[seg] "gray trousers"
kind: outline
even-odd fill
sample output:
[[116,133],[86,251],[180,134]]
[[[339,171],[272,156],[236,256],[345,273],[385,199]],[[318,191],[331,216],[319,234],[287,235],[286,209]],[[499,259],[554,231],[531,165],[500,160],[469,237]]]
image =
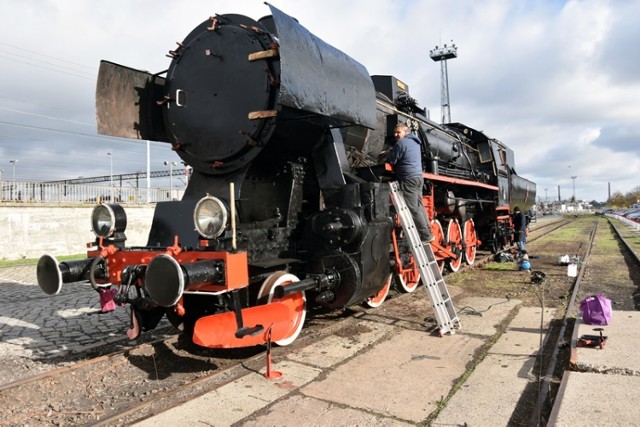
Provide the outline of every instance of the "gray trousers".
[[432,234],[430,229],[429,222],[425,209],[422,203],[422,199],[423,177],[416,177],[400,181],[399,180],[399,185],[408,208],[412,215],[419,235],[423,241],[431,238]]

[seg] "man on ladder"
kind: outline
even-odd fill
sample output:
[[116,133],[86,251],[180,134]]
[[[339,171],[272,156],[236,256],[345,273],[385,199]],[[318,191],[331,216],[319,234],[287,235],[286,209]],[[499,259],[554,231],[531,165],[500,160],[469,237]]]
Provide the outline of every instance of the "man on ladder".
[[424,245],[434,240],[429,224],[429,221],[422,203],[423,173],[420,141],[417,136],[411,133],[407,125],[403,123],[398,123],[394,129],[394,137],[396,141],[394,145],[389,152],[386,161],[394,167],[394,172],[408,208],[412,215],[419,235]]
[[387,158],[387,162],[393,165],[398,182],[391,182],[390,186],[393,203],[400,218],[400,222],[410,243],[410,247],[418,266],[422,281],[427,290],[435,313],[440,336],[446,333],[454,334],[455,330],[460,328],[460,322],[447,288],[439,269],[432,249],[429,243],[434,240],[422,201],[423,173],[421,160],[420,141],[415,135],[411,134],[406,124],[398,123],[393,130],[396,141]]

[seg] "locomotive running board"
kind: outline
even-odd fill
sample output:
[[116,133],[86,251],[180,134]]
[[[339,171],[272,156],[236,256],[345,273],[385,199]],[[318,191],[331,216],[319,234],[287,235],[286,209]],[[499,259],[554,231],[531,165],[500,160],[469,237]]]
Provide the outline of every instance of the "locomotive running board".
[[447,333],[454,334],[456,328],[460,329],[461,325],[447,288],[430,244],[423,246],[419,236],[412,216],[398,187],[398,182],[390,182],[392,201],[400,220],[403,229],[409,240],[411,250],[417,263],[421,278],[427,290],[432,303],[441,336]]

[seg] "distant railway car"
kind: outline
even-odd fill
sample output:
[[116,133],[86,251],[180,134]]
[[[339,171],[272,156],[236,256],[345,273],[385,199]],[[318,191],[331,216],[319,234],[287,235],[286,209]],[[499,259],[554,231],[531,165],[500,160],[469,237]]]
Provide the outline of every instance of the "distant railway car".
[[477,247],[486,246],[495,251],[512,241],[511,208],[529,209],[535,199],[535,185],[516,174],[513,153],[505,144],[461,123],[441,125],[432,122],[409,94],[408,85],[391,76],[370,76],[363,65],[318,38],[277,8],[270,6],[271,15],[256,21],[238,14],[217,15],[196,26],[171,54],[169,70],[155,75],[102,61],[96,93],[98,129],[101,134],[166,142],[193,170],[183,200],[157,203],[146,246],[133,248],[126,245],[126,211],[121,204],[100,204],[93,210],[92,221],[96,239],[86,259],[58,263],[54,256],[44,255],[37,264],[38,283],[46,294],[57,294],[64,283],[88,282],[103,296],[131,307],[130,339],[155,327],[164,315],[198,345],[214,348],[242,347],[265,344],[268,338],[283,346],[292,342],[302,330],[308,305],[337,309],[363,303],[373,307],[382,304],[393,281],[404,291],[414,291],[420,280],[407,241],[390,204],[388,174],[377,158],[393,141],[393,126],[404,121],[421,140],[424,170],[423,201],[436,239],[431,245],[441,266],[457,272],[462,262],[474,263]]

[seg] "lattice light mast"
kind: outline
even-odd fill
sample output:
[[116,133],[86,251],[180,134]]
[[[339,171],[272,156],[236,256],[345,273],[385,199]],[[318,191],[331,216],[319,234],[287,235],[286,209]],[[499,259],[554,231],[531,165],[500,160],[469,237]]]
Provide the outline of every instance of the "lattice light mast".
[[455,44],[450,45],[444,44],[444,46],[439,48],[437,45],[434,49],[430,51],[430,58],[434,61],[441,63],[441,123],[451,123],[450,101],[449,94],[448,74],[447,65],[447,60],[452,59],[457,57],[457,48]]

